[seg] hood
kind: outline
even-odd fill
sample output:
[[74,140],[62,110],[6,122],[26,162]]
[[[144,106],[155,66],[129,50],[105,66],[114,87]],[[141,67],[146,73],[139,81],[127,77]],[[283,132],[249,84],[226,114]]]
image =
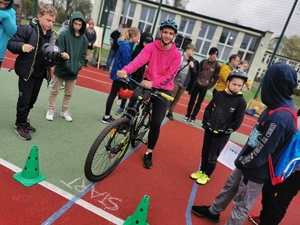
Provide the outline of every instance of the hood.
[[266,105],[271,109],[274,109],[278,107],[292,107],[294,104],[292,100],[293,89],[297,87],[297,72],[290,66],[283,62],[278,62],[269,67],[269,68],[266,72],[265,77],[264,75],[263,81],[261,95],[262,102]]
[[141,51],[144,47],[143,43],[146,37],[151,37],[152,39],[152,41],[154,41],[151,33],[147,32],[143,32],[141,35],[139,44],[136,47],[133,53],[132,52],[132,57],[135,58]]
[[73,26],[73,21],[76,19],[81,19],[82,21],[82,26],[80,30],[80,36],[81,36],[85,35],[86,25],[86,23],[84,17],[82,13],[78,11],[77,11],[73,13],[72,14],[70,18],[69,27],[69,29],[74,36],[75,34],[75,32]]
[[143,45],[143,43],[146,37],[151,37],[152,38],[152,42],[153,40],[154,42],[152,34],[148,32],[144,32],[141,34],[140,41],[139,45]]
[[4,10],[8,10],[12,8],[14,4],[14,0],[11,0],[11,1],[8,6],[3,9]]

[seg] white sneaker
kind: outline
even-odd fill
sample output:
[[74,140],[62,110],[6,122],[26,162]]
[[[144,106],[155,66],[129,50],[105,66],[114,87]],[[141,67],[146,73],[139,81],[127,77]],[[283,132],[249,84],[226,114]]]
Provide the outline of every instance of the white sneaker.
[[54,117],[54,110],[50,109],[48,109],[46,115],[46,120],[51,121],[53,121]]
[[63,111],[65,112],[61,112],[60,115],[62,117],[67,121],[70,122],[72,121],[71,113],[70,115],[69,111]]

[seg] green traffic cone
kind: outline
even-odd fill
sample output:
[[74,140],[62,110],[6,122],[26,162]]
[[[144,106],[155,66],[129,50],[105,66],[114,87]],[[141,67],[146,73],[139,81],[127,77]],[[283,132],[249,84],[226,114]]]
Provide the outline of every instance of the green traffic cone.
[[39,172],[39,163],[38,152],[38,148],[37,146],[33,146],[27,159],[25,166],[22,171],[17,173],[13,175],[14,179],[15,179],[25,186],[28,187],[40,182],[46,179],[46,176],[44,175]]
[[123,225],[133,225],[137,224],[142,225],[150,225],[147,223],[148,209],[150,198],[148,195],[144,195],[144,196],[140,203],[136,209],[133,215],[132,216],[128,216],[126,220]]

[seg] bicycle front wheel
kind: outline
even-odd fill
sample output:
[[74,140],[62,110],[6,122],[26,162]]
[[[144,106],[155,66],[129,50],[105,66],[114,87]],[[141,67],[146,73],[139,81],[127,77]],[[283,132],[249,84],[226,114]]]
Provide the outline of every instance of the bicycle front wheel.
[[120,118],[107,125],[106,127],[98,136],[91,147],[87,156],[85,163],[84,172],[86,177],[89,181],[96,182],[101,180],[108,176],[115,168],[120,162],[128,149],[131,138],[131,131],[132,129],[129,123],[130,120],[127,118]]

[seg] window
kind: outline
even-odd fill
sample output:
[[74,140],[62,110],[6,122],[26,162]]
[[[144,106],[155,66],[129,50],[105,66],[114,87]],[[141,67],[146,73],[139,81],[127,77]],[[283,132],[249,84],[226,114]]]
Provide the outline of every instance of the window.
[[198,37],[195,44],[195,52],[200,53],[198,54],[203,55],[205,56],[208,54],[211,43],[212,40],[216,30],[216,26],[205,23],[202,22],[201,27],[199,32]]
[[238,33],[236,31],[230,30],[226,28],[223,28],[222,34],[221,34],[218,45],[217,44],[220,53],[218,57],[223,61],[229,60],[228,59],[232,51],[232,47],[234,44]]
[[[121,16],[119,24],[124,23],[128,26],[126,27],[131,27],[132,25],[134,14],[134,13],[136,9],[136,4],[134,3],[129,3],[128,7],[126,8],[123,7],[121,14]],[[122,20],[123,22],[123,17],[125,17],[125,19],[123,23]]]
[[104,10],[103,16],[101,17],[99,23],[101,27],[104,27],[106,25],[107,27],[111,27],[112,25],[113,20],[116,7],[117,1],[118,0],[110,0],[112,1],[108,4],[107,4],[105,9]]
[[141,32],[148,31],[146,32],[151,32],[153,20],[155,15],[155,9],[146,7],[147,6],[142,6],[142,10],[140,20],[138,27],[141,31]]
[[186,45],[192,42],[191,37],[191,35],[193,31],[195,24],[195,20],[193,20],[183,17],[181,17],[181,19],[180,23],[178,27],[178,39],[177,37],[175,41],[176,43],[176,47],[180,48],[185,49]]
[[[258,38],[254,36],[248,35],[250,34],[245,34],[240,47],[240,51],[238,52],[239,56],[240,54],[241,60],[247,60],[249,63],[250,64],[252,60],[253,56],[258,44]],[[264,62],[266,54],[261,62]]]

